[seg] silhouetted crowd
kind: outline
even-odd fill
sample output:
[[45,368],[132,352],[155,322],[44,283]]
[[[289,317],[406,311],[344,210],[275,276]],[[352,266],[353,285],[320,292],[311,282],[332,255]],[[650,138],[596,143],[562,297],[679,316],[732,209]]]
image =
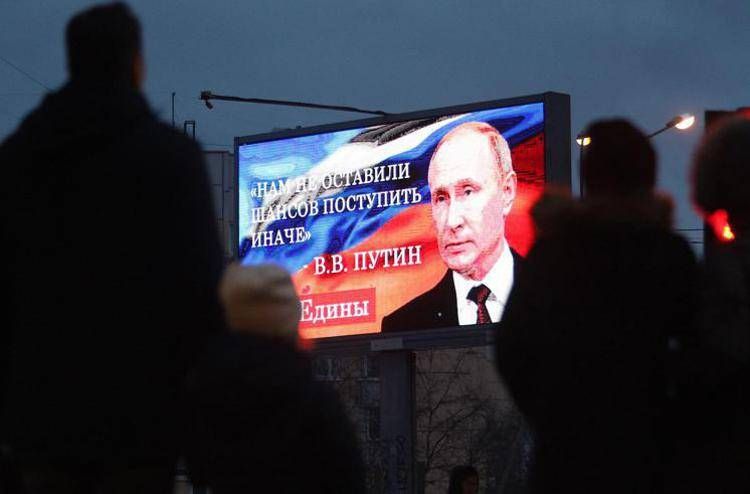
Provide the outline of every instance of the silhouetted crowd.
[[671,203],[653,190],[657,171],[655,154],[646,136],[623,119],[595,122],[583,133],[591,138],[582,155],[585,198],[575,202],[563,193],[548,192],[532,210],[540,235],[525,261],[496,335],[497,366],[519,407],[534,428],[536,452],[531,481],[532,492],[730,492],[730,485],[744,493],[750,479],[747,387],[749,282],[746,234],[748,197],[742,191],[748,186],[750,120],[728,121],[708,134],[695,155],[693,189],[696,205],[706,214],[726,210],[736,240],[722,245],[710,238],[704,265],[699,267],[687,242],[671,231]]
[[[0,347],[0,493],[171,493],[175,466],[182,457],[194,483],[218,494],[257,491],[351,493],[364,492],[364,469],[351,426],[333,392],[313,380],[309,357],[297,345],[300,304],[288,273],[274,266],[224,268],[201,153],[196,144],[157,120],[141,94],[144,72],[139,22],[126,5],[115,3],[84,10],[70,21],[65,32],[70,81],[44,99],[0,147],[4,175],[2,200],[3,280],[6,286]],[[598,121],[585,130],[591,141],[582,151],[583,199],[574,199],[564,191],[548,190],[532,209],[538,238],[521,267],[496,334],[497,369],[534,432],[534,458],[530,482],[531,492],[747,492],[750,484],[750,120],[737,118],[720,123],[709,131],[694,156],[692,190],[695,205],[707,218],[722,213],[731,227],[731,241],[712,238],[700,265],[687,242],[672,230],[671,200],[656,192],[657,157],[646,135],[625,120]],[[452,472],[450,492],[478,492],[478,473],[464,465]]]
[[117,3],[84,10],[67,24],[66,42],[70,80],[59,90],[49,94],[0,147],[0,158],[5,174],[2,197],[4,251],[1,274],[8,289],[2,303],[0,423],[0,493],[165,493],[173,490],[176,461],[183,457],[195,486],[210,486],[213,493],[256,492],[267,485],[275,492],[363,492],[364,472],[354,437],[341,406],[328,389],[313,381],[308,357],[295,347],[300,304],[288,274],[270,266],[225,269],[202,154],[196,143],[157,120],[140,92],[144,74],[139,22],[126,5]]

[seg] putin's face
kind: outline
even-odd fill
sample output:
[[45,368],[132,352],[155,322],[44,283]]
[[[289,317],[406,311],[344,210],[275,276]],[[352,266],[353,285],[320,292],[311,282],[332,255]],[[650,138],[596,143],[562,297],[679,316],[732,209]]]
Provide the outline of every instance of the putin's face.
[[483,278],[499,258],[504,248],[504,229],[505,219],[511,208],[516,192],[516,177],[514,171],[502,172],[498,154],[493,148],[487,136],[471,129],[462,130],[460,126],[445,137],[431,159],[428,174],[428,181],[431,193],[432,214],[437,234],[438,246],[441,257],[449,268],[468,278],[479,280]]

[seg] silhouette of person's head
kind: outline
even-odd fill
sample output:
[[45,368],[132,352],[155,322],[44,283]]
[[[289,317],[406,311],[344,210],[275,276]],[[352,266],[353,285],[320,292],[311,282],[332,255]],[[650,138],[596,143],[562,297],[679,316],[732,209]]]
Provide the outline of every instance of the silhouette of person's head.
[[478,472],[473,466],[467,465],[461,465],[455,467],[451,470],[450,477],[448,494],[475,494],[478,492],[479,484],[479,477]]
[[591,138],[591,143],[584,148],[581,164],[586,194],[590,197],[623,197],[643,195],[652,193],[655,184],[656,172],[656,155],[646,135],[628,121],[621,119],[597,121],[588,126],[583,134]]
[[725,210],[734,229],[740,228],[746,230],[750,227],[750,132],[750,118],[734,117],[719,123],[708,132],[696,151],[693,162],[693,199],[696,205],[708,215],[718,210]]
[[141,51],[141,28],[138,20],[126,4],[119,2],[89,8],[74,16],[69,22],[66,29],[66,44],[68,69],[71,80],[94,82],[101,84],[122,84],[140,88],[144,73]]

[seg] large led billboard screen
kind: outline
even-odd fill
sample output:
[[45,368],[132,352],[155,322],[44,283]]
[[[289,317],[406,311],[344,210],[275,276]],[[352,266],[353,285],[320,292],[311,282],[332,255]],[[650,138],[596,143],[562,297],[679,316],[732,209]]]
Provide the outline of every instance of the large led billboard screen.
[[301,337],[314,338],[480,325],[499,319],[516,271],[535,238],[529,210],[548,182],[569,185],[569,100],[566,95],[547,93],[542,95],[468,105],[236,139],[238,227],[238,256],[243,264],[277,263],[291,273],[302,303]]

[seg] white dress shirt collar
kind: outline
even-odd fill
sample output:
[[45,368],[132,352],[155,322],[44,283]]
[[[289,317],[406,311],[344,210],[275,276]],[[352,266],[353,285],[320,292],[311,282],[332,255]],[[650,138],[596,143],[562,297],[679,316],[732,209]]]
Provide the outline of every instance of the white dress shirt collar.
[[492,291],[485,303],[492,321],[499,322],[514,281],[514,259],[506,240],[503,250],[499,259],[482,280],[474,280],[466,278],[454,271],[452,273],[456,294],[459,325],[477,324],[477,304],[467,299],[468,294],[472,287],[484,284]]

